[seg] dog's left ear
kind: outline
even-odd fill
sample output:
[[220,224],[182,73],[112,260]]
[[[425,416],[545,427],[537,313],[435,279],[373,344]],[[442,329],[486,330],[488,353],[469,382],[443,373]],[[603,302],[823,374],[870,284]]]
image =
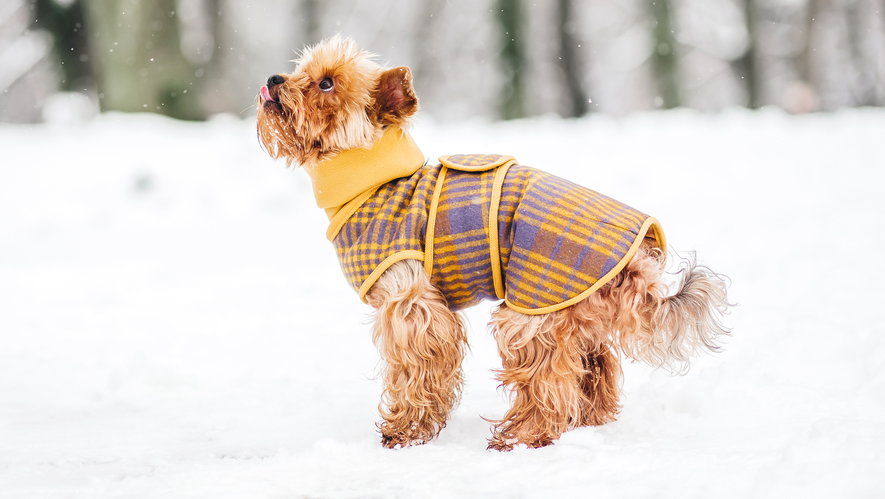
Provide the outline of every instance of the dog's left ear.
[[418,107],[418,100],[413,90],[411,70],[407,67],[398,67],[385,71],[381,74],[375,94],[374,110],[376,114],[377,122],[383,125],[400,125],[416,112]]

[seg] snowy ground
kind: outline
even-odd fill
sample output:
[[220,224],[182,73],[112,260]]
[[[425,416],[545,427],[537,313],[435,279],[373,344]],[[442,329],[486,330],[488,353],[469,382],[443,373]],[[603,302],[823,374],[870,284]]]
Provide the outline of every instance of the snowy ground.
[[428,156],[459,152],[503,152],[585,184],[658,216],[676,250],[698,250],[699,260],[732,277],[731,299],[741,304],[728,319],[735,332],[723,354],[700,357],[689,374],[680,378],[636,364],[626,365],[622,415],[616,424],[572,431],[553,447],[500,454],[484,450],[489,427],[479,416],[500,417],[507,405],[490,372],[499,362],[484,325],[488,307],[472,310],[465,397],[438,441],[396,452],[380,448],[374,426],[379,391],[377,358],[366,324],[367,311],[346,285],[324,234],[325,216],[314,207],[305,174],[272,162],[259,150],[251,124],[224,117],[205,124],[178,123],[153,116],[107,115],[82,125],[0,126],[0,498],[155,497],[242,498],[337,497],[882,497],[885,489],[885,327],[882,317],[883,247],[885,112],[869,110],[797,117],[739,112],[710,116],[682,112],[566,122],[543,120],[491,125],[416,123],[414,134]]

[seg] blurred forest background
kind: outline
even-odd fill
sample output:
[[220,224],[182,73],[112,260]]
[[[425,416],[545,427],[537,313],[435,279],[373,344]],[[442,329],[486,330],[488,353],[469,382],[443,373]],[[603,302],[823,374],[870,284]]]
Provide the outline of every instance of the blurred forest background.
[[297,49],[338,32],[356,39],[363,47],[379,54],[381,63],[412,66],[424,112],[440,119],[486,118],[507,119],[550,113],[570,118],[596,112],[622,114],[640,110],[687,107],[713,112],[725,108],[775,106],[794,113],[835,110],[844,107],[885,105],[885,0],[381,0],[360,2],[343,0],[1,0],[0,11],[0,122],[27,122],[89,116],[101,111],[153,112],[188,120],[201,120],[219,112],[251,117],[258,88],[271,73],[290,71]]

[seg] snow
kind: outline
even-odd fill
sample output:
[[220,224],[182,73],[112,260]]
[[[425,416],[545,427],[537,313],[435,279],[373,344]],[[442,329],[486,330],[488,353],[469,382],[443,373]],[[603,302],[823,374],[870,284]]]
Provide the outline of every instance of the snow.
[[233,498],[328,497],[881,497],[885,482],[885,329],[881,318],[883,270],[883,181],[885,111],[853,110],[830,115],[790,116],[775,112],[732,111],[713,116],[684,111],[566,121],[549,118],[500,124],[416,122],[413,135],[429,157],[458,152],[503,152],[609,194],[660,218],[676,250],[697,250],[699,260],[732,278],[731,298],[740,304],[727,319],[734,332],[723,353],[699,357],[688,375],[677,377],[637,364],[626,364],[622,414],[615,424],[570,431],[554,447],[499,453],[484,450],[489,418],[500,417],[508,405],[490,370],[500,365],[485,326],[489,305],[469,311],[471,349],[465,362],[466,386],[462,402],[440,437],[427,445],[395,451],[381,449],[374,425],[380,391],[377,356],[366,324],[369,311],[346,285],[324,232],[325,216],[314,206],[306,175],[267,158],[257,144],[253,123],[222,116],[202,124],[177,122],[149,115],[102,115],[89,122],[0,127],[0,485],[0,498],[155,497]]

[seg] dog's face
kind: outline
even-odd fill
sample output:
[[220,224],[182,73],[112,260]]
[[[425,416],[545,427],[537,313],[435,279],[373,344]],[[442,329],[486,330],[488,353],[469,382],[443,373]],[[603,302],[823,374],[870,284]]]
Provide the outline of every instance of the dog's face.
[[380,137],[385,127],[402,124],[417,111],[418,104],[412,85],[410,68],[402,67],[386,70],[373,61],[374,55],[360,49],[352,40],[334,37],[302,52],[292,73],[273,75],[261,89],[258,98],[258,137],[272,158],[286,158],[289,164],[309,165],[343,150],[368,147]]

